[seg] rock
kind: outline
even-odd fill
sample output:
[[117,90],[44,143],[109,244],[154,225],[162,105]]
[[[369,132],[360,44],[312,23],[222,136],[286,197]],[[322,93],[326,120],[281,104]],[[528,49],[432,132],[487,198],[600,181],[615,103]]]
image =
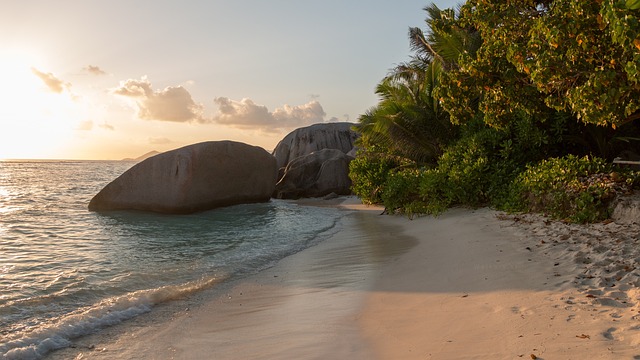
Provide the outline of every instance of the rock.
[[[273,152],[277,162],[277,167],[281,169],[287,166],[289,162],[301,156],[307,155],[319,150],[328,149],[334,149],[339,150],[344,153],[351,151],[354,147],[354,143],[358,135],[351,128],[354,124],[352,123],[342,122],[340,123],[323,123],[297,129],[290,133],[278,143]],[[284,174],[282,170],[279,178]]]
[[321,197],[331,193],[339,195],[347,195],[351,193],[350,189],[351,181],[348,176],[349,170],[349,163],[352,159],[343,152],[335,149],[323,149],[304,156],[299,157],[291,161],[285,169],[283,178],[277,183],[273,197],[283,199],[295,199],[303,197]]
[[339,195],[334,192],[332,192],[328,194],[322,197],[324,198],[321,199],[326,200],[331,200],[335,199],[339,197]]
[[350,150],[350,151],[346,153],[346,155],[351,157],[355,159],[355,158],[357,155],[357,149],[358,151],[357,147],[354,147],[354,148]]
[[262,148],[231,141],[210,141],[191,145],[154,156],[135,165],[102,189],[89,203],[89,210],[95,211],[108,210],[139,210],[166,213],[189,213],[242,203],[268,202],[275,187],[277,170],[275,158]]
[[613,209],[611,217],[616,223],[623,224],[627,224],[640,223],[640,195],[623,196],[618,200]]

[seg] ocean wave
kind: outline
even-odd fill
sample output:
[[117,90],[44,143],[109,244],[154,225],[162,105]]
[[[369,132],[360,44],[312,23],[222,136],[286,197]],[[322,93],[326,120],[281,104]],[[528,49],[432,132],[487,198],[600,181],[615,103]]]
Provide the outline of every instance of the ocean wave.
[[126,295],[106,299],[95,305],[53,320],[40,326],[34,330],[21,332],[9,336],[0,342],[0,355],[3,359],[30,360],[40,359],[49,352],[70,346],[73,339],[93,333],[99,330],[119,323],[150,311],[155,305],[179,299],[210,287],[223,281],[226,277],[212,277],[177,285],[168,285],[157,288],[137,291]]

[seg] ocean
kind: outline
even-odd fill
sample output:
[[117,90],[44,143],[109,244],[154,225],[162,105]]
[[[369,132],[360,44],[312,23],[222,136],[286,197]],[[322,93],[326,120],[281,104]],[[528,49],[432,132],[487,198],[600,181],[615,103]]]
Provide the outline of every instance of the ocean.
[[295,202],[275,200],[266,203],[234,206],[188,215],[171,215],[126,211],[97,213],[86,210],[90,199],[104,186],[132,166],[133,162],[111,161],[0,161],[0,357],[8,359],[39,359],[53,350],[71,346],[73,339],[92,333],[150,311],[158,304],[169,302],[213,287],[222,282],[254,273],[270,266],[280,259],[312,245],[336,232],[342,212],[332,208],[298,206]]

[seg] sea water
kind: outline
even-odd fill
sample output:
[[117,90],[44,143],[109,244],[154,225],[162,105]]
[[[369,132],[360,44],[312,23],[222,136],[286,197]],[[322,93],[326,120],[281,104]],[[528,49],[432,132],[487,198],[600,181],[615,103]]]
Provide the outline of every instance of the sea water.
[[53,350],[69,346],[74,339],[150,311],[157,304],[174,300],[216,285],[220,282],[259,271],[285,256],[307,247],[333,231],[341,215],[336,209],[298,206],[292,202],[273,200],[267,203],[234,206],[188,215],[171,215],[126,211],[96,213],[87,211],[88,202],[99,190],[135,163],[118,161],[0,161],[0,357],[11,359],[38,359]]

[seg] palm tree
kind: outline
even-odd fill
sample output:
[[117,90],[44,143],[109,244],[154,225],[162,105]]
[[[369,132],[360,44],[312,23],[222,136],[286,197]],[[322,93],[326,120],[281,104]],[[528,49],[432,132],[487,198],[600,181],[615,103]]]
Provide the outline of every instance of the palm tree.
[[458,58],[463,54],[476,51],[481,43],[480,38],[475,30],[463,29],[456,24],[456,11],[452,9],[442,10],[433,4],[423,9],[429,14],[426,21],[429,31],[426,37],[420,28],[409,28],[410,44],[415,53],[409,61],[398,65],[377,86],[376,93],[380,98],[378,105],[369,110],[359,118],[357,129],[362,135],[361,142],[365,147],[374,144],[388,152],[410,159],[419,163],[435,164],[446,145],[456,137],[457,129],[449,120],[448,114],[443,110],[433,92],[437,88],[441,72],[456,67]]
[[408,63],[400,66],[391,74],[383,79],[376,88],[376,93],[380,98],[378,105],[368,111],[360,117],[358,130],[363,134],[363,141],[368,141],[389,152],[421,163],[435,163],[449,139],[455,134],[455,129],[449,121],[446,113],[432,101],[430,86],[430,81],[426,79],[427,72],[422,68],[420,63]]
[[416,52],[416,57],[421,59],[434,67],[431,71],[445,71],[457,68],[459,58],[464,55],[473,55],[479,49],[482,44],[482,40],[479,33],[476,29],[461,27],[458,22],[458,16],[459,10],[449,9],[441,10],[434,3],[422,9],[428,14],[426,20],[429,30],[427,37],[420,28],[414,27],[409,29],[409,36],[411,49]]

